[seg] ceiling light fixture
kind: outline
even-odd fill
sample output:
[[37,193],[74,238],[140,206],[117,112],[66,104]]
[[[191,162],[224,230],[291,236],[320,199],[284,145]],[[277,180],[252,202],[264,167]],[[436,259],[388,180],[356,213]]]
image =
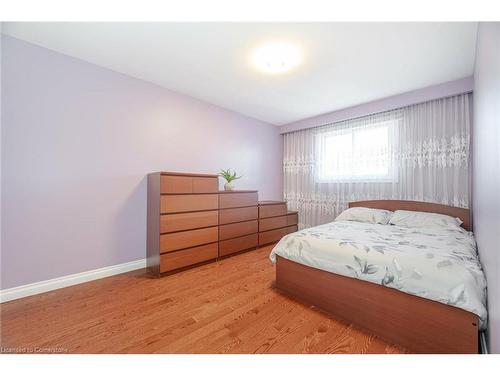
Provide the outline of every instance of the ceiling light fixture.
[[261,72],[269,74],[278,74],[287,72],[299,65],[302,60],[300,51],[296,46],[286,43],[269,43],[254,49],[252,55],[252,61],[254,66]]

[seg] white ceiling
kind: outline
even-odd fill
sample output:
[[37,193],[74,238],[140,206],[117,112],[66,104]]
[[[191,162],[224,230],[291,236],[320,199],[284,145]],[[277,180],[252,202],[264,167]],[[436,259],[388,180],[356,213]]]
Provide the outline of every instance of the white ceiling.
[[[281,125],[312,116],[404,92],[469,76],[473,71],[477,23],[30,23],[3,23],[3,33],[106,67],[110,69],[155,83],[169,89],[189,95],[273,124]],[[249,53],[253,47],[267,41],[287,41],[298,44],[304,53],[304,63],[288,74],[271,76],[260,73],[250,64]]]

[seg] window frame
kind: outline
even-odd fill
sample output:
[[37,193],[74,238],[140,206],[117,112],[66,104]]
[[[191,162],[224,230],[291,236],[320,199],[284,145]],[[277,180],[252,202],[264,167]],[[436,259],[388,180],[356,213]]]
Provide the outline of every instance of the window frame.
[[[357,177],[353,175],[348,175],[334,178],[330,177],[326,178],[320,174],[322,172],[320,168],[316,168],[315,177],[315,182],[321,184],[331,184],[372,183],[379,183],[383,184],[390,183],[396,183],[398,180],[398,176],[397,169],[395,165],[394,152],[392,152],[388,155],[389,163],[389,170],[388,174],[380,177],[370,178],[370,175],[364,175]],[[344,127],[337,129],[333,128],[323,131],[316,135],[316,158],[321,164],[322,152],[322,148],[317,146],[330,134],[335,133],[339,135],[344,131],[348,131],[353,139],[354,132],[383,126],[387,124],[389,135],[389,144],[394,149],[397,137],[398,119],[385,119],[368,125],[361,125],[349,127]],[[322,141],[318,139],[322,137]]]

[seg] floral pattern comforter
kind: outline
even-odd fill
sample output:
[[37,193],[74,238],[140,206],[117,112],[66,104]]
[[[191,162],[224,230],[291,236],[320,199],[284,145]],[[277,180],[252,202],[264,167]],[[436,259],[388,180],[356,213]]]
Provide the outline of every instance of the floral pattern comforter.
[[486,281],[478,258],[476,244],[472,234],[460,228],[408,228],[397,226],[345,221],[339,221],[299,231],[283,237],[270,254],[271,261],[276,262],[276,255],[302,264],[334,273],[367,281],[397,289],[403,292],[433,300],[469,311],[480,317],[480,329],[485,329],[487,313],[486,307]]

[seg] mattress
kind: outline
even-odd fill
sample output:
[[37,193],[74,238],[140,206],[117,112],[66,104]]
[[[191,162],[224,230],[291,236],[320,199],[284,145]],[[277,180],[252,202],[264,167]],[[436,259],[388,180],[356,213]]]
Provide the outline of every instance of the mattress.
[[403,292],[453,306],[476,314],[480,321],[480,329],[485,329],[487,316],[486,303],[486,280],[478,257],[476,244],[473,235],[461,228],[439,227],[414,228],[349,221],[338,221],[299,231],[283,237],[273,249],[270,255],[271,262],[275,262],[277,255],[292,261],[329,272],[378,284],[399,290]]

